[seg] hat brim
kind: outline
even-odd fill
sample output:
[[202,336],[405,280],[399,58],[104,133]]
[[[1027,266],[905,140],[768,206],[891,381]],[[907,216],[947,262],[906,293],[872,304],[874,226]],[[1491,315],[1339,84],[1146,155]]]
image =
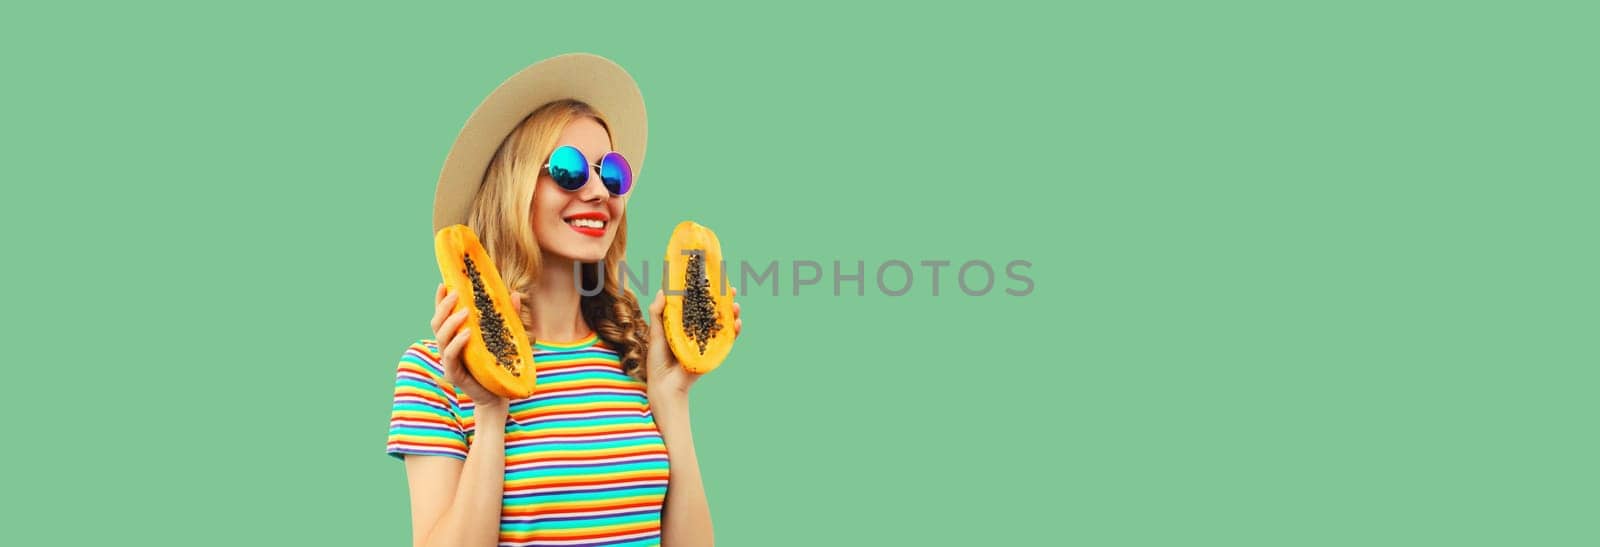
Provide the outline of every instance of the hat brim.
[[644,163],[647,138],[647,119],[642,95],[635,81],[623,68],[606,58],[586,53],[571,53],[545,59],[527,67],[507,79],[480,103],[467,120],[452,147],[441,171],[434,199],[433,228],[435,232],[449,225],[465,223],[490,161],[506,136],[539,107],[556,100],[573,99],[587,103],[606,117],[614,149],[627,157],[637,179]]

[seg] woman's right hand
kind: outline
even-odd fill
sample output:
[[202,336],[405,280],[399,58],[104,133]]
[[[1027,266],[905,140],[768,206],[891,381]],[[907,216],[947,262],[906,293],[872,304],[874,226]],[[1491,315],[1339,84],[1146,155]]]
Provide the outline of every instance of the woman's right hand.
[[[483,388],[467,369],[461,355],[472,333],[470,329],[461,327],[471,313],[467,307],[452,313],[458,298],[457,294],[447,289],[446,284],[440,284],[435,296],[436,310],[430,323],[440,350],[441,362],[447,379],[452,385],[464,392],[476,405],[495,404],[506,404],[508,400]],[[520,314],[522,293],[513,293],[513,306],[516,313]]]

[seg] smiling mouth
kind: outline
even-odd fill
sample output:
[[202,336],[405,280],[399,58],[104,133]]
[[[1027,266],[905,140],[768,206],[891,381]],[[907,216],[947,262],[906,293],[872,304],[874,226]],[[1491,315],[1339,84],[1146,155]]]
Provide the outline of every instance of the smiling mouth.
[[603,230],[606,226],[606,221],[598,219],[588,218],[571,218],[566,220],[566,223],[575,228],[583,228]]
[[607,233],[606,227],[609,221],[609,216],[599,212],[583,212],[572,215],[563,220],[573,230],[581,235],[598,238],[603,238]]

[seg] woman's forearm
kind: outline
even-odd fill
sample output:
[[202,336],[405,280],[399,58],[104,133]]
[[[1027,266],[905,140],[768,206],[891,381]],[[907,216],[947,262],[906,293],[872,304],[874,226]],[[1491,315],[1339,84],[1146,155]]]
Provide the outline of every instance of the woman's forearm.
[[654,419],[666,445],[669,461],[669,483],[662,515],[662,547],[708,547],[713,545],[713,531],[707,498],[701,477],[690,426],[687,395],[676,394],[656,396],[652,394],[650,398]]
[[475,407],[476,431],[449,507],[434,526],[424,545],[441,547],[474,546],[492,547],[498,544],[504,484],[504,426],[508,409],[503,404]]

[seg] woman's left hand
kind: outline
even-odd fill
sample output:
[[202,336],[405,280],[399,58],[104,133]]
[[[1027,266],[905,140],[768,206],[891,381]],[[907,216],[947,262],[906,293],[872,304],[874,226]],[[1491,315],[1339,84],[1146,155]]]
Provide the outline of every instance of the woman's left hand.
[[[652,400],[658,395],[686,399],[690,388],[702,374],[693,373],[686,370],[680,365],[667,344],[662,321],[664,316],[665,298],[664,291],[659,289],[649,309],[650,321],[649,346],[646,365],[647,384]],[[736,301],[733,305],[733,327],[735,337],[739,336],[742,329],[741,306]],[[738,291],[730,286],[731,296],[736,297]]]

